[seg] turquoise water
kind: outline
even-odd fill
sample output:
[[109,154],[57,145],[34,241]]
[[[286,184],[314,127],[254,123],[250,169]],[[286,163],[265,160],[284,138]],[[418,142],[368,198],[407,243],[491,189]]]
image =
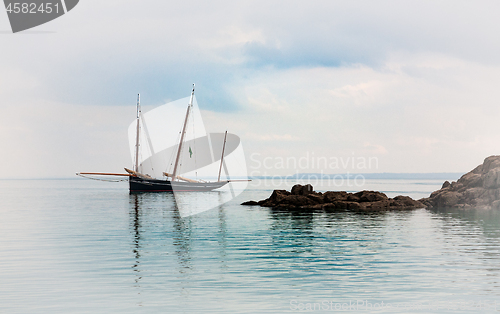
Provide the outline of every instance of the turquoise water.
[[[126,185],[83,180],[0,180],[0,277],[0,313],[290,313],[299,312],[332,313],[342,309],[353,312],[402,313],[493,313],[500,309],[500,213],[496,211],[416,211],[363,214],[356,213],[291,213],[274,211],[267,208],[239,206],[242,201],[267,197],[275,186],[253,185],[236,199],[218,208],[193,216],[181,218],[170,193],[129,195]],[[365,182],[365,188],[385,191],[391,196],[403,194],[422,198],[440,186],[441,182],[427,181],[377,180]]]

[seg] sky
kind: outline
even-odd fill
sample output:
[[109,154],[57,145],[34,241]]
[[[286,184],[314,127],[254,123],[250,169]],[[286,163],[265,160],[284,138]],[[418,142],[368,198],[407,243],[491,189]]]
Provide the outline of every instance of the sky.
[[[126,130],[135,117],[136,94],[140,93],[145,111],[170,101],[189,96],[192,83],[196,83],[196,96],[208,132],[222,132],[226,130],[241,137],[250,173],[265,175],[284,175],[298,172],[351,173],[387,172],[468,172],[490,155],[500,154],[500,45],[499,2],[491,1],[180,1],[82,0],[75,8],[60,18],[26,31],[12,34],[6,11],[0,8],[0,112],[1,178],[50,178],[73,177],[76,171],[120,172],[131,164]],[[310,161],[297,167],[282,161],[301,158]],[[327,158],[328,164],[312,166],[315,158]]]

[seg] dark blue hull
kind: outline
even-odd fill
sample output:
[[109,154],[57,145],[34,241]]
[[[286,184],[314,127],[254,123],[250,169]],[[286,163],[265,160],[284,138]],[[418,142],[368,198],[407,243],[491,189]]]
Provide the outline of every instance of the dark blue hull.
[[190,182],[183,182],[153,179],[145,179],[137,177],[129,177],[129,184],[130,192],[167,192],[198,191],[210,191],[221,187],[228,183],[228,181],[216,182],[199,182],[194,183]]

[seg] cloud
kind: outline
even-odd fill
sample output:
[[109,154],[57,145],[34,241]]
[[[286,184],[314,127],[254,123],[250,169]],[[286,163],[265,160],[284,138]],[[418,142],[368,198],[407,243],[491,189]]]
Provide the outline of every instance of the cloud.
[[[123,105],[134,102],[128,91],[148,93],[151,103],[160,104],[166,100],[184,97],[191,83],[197,82],[211,109],[219,111],[236,110],[236,99],[228,97],[228,82],[250,76],[255,72],[302,67],[337,67],[361,64],[373,67],[383,66],[393,52],[445,54],[452,57],[488,64],[499,64],[497,36],[499,26],[494,13],[499,5],[494,2],[480,5],[448,1],[440,2],[426,1],[415,3],[388,1],[369,3],[362,1],[316,1],[312,2],[290,1],[285,2],[243,1],[238,3],[193,1],[182,3],[167,1],[152,1],[144,3],[129,0],[100,2],[88,0],[62,18],[41,26],[39,30],[55,30],[55,33],[3,36],[0,64],[2,71],[10,69],[28,73],[40,84],[32,93],[56,101],[84,104],[103,104]],[[5,14],[0,21],[7,29],[8,22]]]
[[287,142],[291,142],[304,140],[302,138],[288,134],[258,134],[250,132],[247,132],[245,135],[246,139],[258,141],[270,141],[274,142],[278,141],[283,142],[283,141]]
[[[388,61],[386,66],[374,69],[366,66],[356,66],[283,69],[263,73],[243,82],[235,82],[235,86],[244,86],[238,93],[251,95],[241,100],[253,104],[244,111],[228,115],[211,115],[218,124],[233,120],[246,122],[240,126],[233,125],[235,131],[248,137],[243,136],[244,143],[251,142],[250,150],[274,157],[300,156],[308,151],[323,156],[376,156],[380,159],[380,171],[397,172],[464,171],[475,166],[486,156],[497,153],[497,143],[500,139],[500,128],[496,122],[500,113],[496,102],[500,95],[496,87],[500,82],[500,67],[488,66],[439,55],[419,55],[396,57]],[[299,140],[294,146],[282,139],[264,141],[272,134],[287,134]],[[251,128],[252,133],[244,133]]]
[[[128,162],[126,127],[133,117],[136,94],[140,91],[144,105],[154,106],[189,95],[191,83],[197,83],[197,98],[211,131],[217,132],[226,129],[242,136],[245,149],[271,155],[300,155],[307,151],[326,156],[376,155],[380,157],[380,171],[465,171],[480,163],[485,156],[496,153],[500,133],[496,121],[499,114],[497,86],[500,82],[499,23],[496,14],[500,4],[491,1],[476,3],[449,1],[402,2],[398,1],[286,1],[191,2],[112,0],[106,1],[86,0],[64,17],[36,28],[43,33],[0,34],[0,104],[3,147],[14,147],[0,162],[13,165],[4,176],[49,176],[93,168],[114,168]],[[6,14],[0,14],[0,30],[9,28]]]
[[122,171],[123,167],[130,165],[128,149],[126,145],[127,141],[126,129],[134,114],[134,107],[127,109],[120,107],[83,106],[68,104],[40,101],[29,104],[19,104],[3,105],[0,117],[0,144],[4,149],[4,153],[0,160],[6,165],[1,178],[72,177],[76,171]]

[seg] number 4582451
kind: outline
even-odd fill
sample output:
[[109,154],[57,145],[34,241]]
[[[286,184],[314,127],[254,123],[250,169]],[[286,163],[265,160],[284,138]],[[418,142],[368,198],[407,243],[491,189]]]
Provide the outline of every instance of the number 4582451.
[[6,9],[8,13],[29,13],[33,14],[40,13],[45,13],[49,14],[53,12],[58,13],[59,9],[59,3],[43,3],[39,5],[35,3],[9,3]]

